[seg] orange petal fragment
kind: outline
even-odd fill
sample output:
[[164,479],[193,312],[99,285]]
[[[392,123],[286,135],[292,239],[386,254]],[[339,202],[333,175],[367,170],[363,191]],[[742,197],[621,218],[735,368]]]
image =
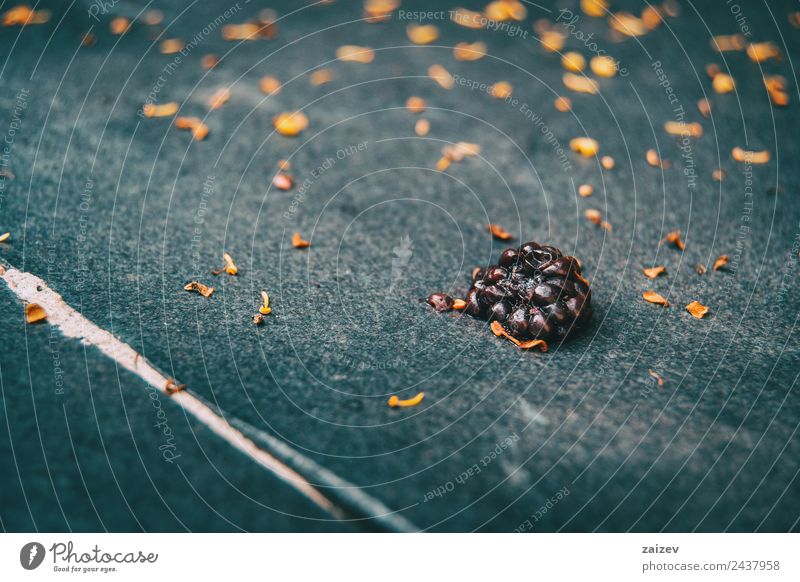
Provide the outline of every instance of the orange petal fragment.
[[508,241],[506,240],[510,240],[514,237],[501,226],[497,224],[488,224],[488,229],[492,236],[499,240]]
[[652,369],[648,369],[648,372],[651,377],[655,379],[658,384],[659,387],[662,387],[664,384],[664,378]]
[[162,104],[146,103],[142,109],[144,116],[152,118],[155,117],[166,117],[174,115],[178,111],[179,107],[178,102],[169,102]]
[[411,407],[416,406],[420,404],[424,398],[424,392],[420,392],[412,398],[403,400],[399,399],[399,397],[393,394],[389,399],[387,403],[390,407],[394,408],[399,407]]
[[273,126],[278,133],[285,136],[292,137],[299,135],[303,130],[307,128],[309,122],[307,116],[301,111],[285,112],[279,114],[273,118]]
[[292,237],[292,243],[293,247],[298,248],[307,248],[311,246],[310,241],[304,240],[300,234],[300,233],[295,232]]
[[442,65],[434,64],[429,67],[428,72],[429,77],[437,83],[443,88],[448,90],[453,88],[455,81],[453,77]]
[[653,291],[645,291],[643,294],[643,298],[647,301],[651,303],[662,305],[667,308],[669,305],[668,301],[661,295]]
[[185,286],[184,290],[191,292],[195,292],[200,294],[204,297],[211,297],[214,292],[214,288],[205,285],[196,281],[192,281]]
[[339,60],[349,62],[355,62],[364,64],[372,62],[375,58],[375,54],[374,50],[368,47],[353,45],[343,45],[336,50],[336,55]]
[[650,279],[654,279],[662,274],[666,272],[666,268],[663,266],[654,266],[656,267],[647,268],[643,269],[643,272],[646,277]]
[[703,305],[696,301],[694,301],[686,306],[686,310],[695,318],[702,319],[709,312],[709,308]]
[[713,270],[718,270],[725,266],[729,263],[729,255],[721,255],[713,262]]
[[666,235],[664,240],[669,243],[681,250],[685,250],[685,244],[682,239],[680,230],[674,230]]
[[25,316],[27,324],[33,324],[45,320],[47,316],[45,310],[39,305],[35,303],[30,303],[25,306]]

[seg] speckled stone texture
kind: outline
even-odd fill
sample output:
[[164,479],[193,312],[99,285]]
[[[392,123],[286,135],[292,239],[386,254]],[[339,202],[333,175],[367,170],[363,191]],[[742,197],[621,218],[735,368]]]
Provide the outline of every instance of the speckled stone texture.
[[[46,25],[0,29],[0,135],[14,128],[0,204],[0,232],[13,232],[0,257],[45,279],[66,301],[230,415],[269,432],[399,511],[419,528],[437,531],[784,531],[796,528],[800,516],[797,279],[799,213],[796,62],[799,32],[785,18],[793,2],[740,2],[754,40],[774,40],[784,54],[783,62],[752,63],[743,52],[715,53],[709,35],[737,33],[739,25],[724,3],[694,3],[649,35],[615,43],[604,20],[581,17],[574,25],[620,62],[628,76],[600,80],[600,95],[571,94],[562,86],[559,56],[542,51],[532,24],[578,2],[532,7],[519,30],[471,30],[440,20],[441,38],[430,47],[410,46],[402,19],[374,25],[362,22],[360,1],[305,8],[298,2],[270,2],[282,18],[276,40],[234,43],[221,40],[218,26],[256,17],[262,3],[161,2],[166,38],[183,38],[191,48],[177,65],[151,40],[157,30],[137,22],[122,38],[107,32],[112,15],[137,16],[141,3],[118,1],[94,22],[87,3],[46,2],[54,14]],[[353,531],[365,524],[331,522],[292,490],[248,462],[162,397],[179,460],[166,463],[157,409],[143,384],[92,350],[58,337],[47,325],[25,326],[17,298],[0,287],[0,434],[0,525],[7,530],[170,530]],[[545,353],[522,352],[489,331],[487,323],[458,313],[436,314],[423,301],[434,290],[464,297],[473,267],[491,264],[507,244],[492,240],[485,225],[500,223],[520,241],[537,240],[581,258],[584,276],[591,281],[594,316],[585,330]],[[230,85],[231,101],[208,115],[209,137],[199,143],[164,119],[141,119],[136,113],[157,87],[156,102],[178,101],[182,115],[206,116],[209,95]],[[300,107],[309,115],[310,127],[295,139],[272,134],[271,117]],[[568,150],[571,137],[593,136],[617,164],[611,171]],[[705,131],[687,147],[662,129],[678,106]],[[459,140],[481,145],[481,154],[435,172],[442,146]],[[771,107],[761,79],[764,72],[786,76],[792,103],[786,108]],[[716,95],[703,67],[712,61],[728,68],[738,84],[736,94]],[[336,48],[346,43],[374,47],[376,59],[369,65],[335,61]],[[489,54],[479,61],[457,62],[450,48],[459,41],[485,41]],[[729,157],[734,145],[772,153],[770,164],[748,168]],[[296,188],[286,193],[269,187],[279,159],[290,160]],[[448,92],[426,77],[432,62],[465,80]],[[251,323],[262,288],[271,294],[273,310],[260,328]],[[493,99],[479,86],[510,81],[517,103]],[[388,395],[412,396],[421,390],[426,396],[418,408],[389,409]],[[212,277],[224,250],[236,259],[240,275]],[[259,89],[259,78],[270,73],[286,84],[269,99]],[[728,267],[699,276],[694,269],[725,253],[732,258]],[[194,278],[217,288],[210,300],[182,290]],[[320,66],[334,71],[331,84],[312,87],[307,74]],[[683,231],[685,252],[658,243],[674,228]],[[419,116],[404,110],[408,95],[423,96],[429,109]],[[653,147],[672,164],[664,170],[646,165],[645,152]],[[586,209],[597,208],[614,229],[603,230],[583,218]],[[646,303],[641,296],[649,288],[669,297],[669,309]],[[695,299],[711,308],[705,320],[694,319],[683,307]],[[572,113],[556,112],[552,100],[563,94],[573,99]],[[427,138],[416,137],[412,127],[421,115],[432,124]],[[705,95],[712,103],[713,118],[701,118],[695,103]],[[210,52],[222,58],[216,69],[204,72],[199,60]],[[648,281],[640,270],[662,263],[667,275]],[[313,243],[303,251],[289,244],[295,230]],[[80,38],[93,24],[97,42],[80,49]],[[431,9],[432,2],[403,2],[403,10]],[[582,182],[595,186],[591,198],[576,195]],[[615,9],[641,10],[639,2],[614,2]],[[565,48],[591,52],[575,35]],[[728,173],[721,184],[710,179],[718,166]]]

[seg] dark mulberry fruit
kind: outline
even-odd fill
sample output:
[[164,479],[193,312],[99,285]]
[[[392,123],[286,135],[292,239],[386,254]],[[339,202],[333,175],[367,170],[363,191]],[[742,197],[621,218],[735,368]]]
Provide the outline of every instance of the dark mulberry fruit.
[[585,324],[591,316],[591,291],[588,281],[581,276],[580,264],[576,258],[564,255],[558,248],[529,241],[518,248],[507,248],[500,256],[499,264],[473,271],[473,284],[466,297],[466,312],[475,317],[500,322],[508,334],[521,341],[532,339],[561,340],[574,330]]

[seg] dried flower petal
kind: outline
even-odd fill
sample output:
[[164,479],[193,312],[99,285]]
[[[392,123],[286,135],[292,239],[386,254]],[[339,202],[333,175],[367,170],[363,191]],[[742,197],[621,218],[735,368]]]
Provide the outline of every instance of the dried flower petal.
[[702,319],[709,312],[709,308],[703,305],[696,301],[694,301],[686,306],[687,311],[695,318]]
[[3,25],[8,27],[17,25],[21,26],[25,26],[33,24],[43,24],[50,20],[50,10],[43,10],[35,11],[25,5],[19,5],[9,10],[3,14]]
[[191,292],[195,292],[200,294],[204,297],[209,298],[214,292],[214,288],[205,285],[196,281],[193,281],[184,286],[184,290]]
[[225,252],[223,255],[224,266],[220,269],[211,271],[213,275],[218,275],[224,272],[230,275],[234,276],[238,274],[238,268],[235,264],[230,254]]
[[752,164],[764,164],[770,162],[770,154],[768,150],[754,151],[745,150],[739,147],[735,147],[732,151],[732,158],[738,162],[746,162]]
[[247,40],[249,41],[256,40],[262,33],[263,25],[255,22],[249,22],[241,24],[228,24],[223,26],[221,34],[222,38],[227,41]]
[[771,100],[774,105],[784,107],[788,105],[789,101],[789,95],[786,89],[786,79],[779,75],[768,75],[764,77],[764,83]]
[[436,41],[439,37],[439,28],[431,24],[424,25],[416,23],[412,23],[407,26],[406,31],[408,37],[411,42],[420,45],[426,45]]
[[442,66],[438,64],[434,64],[429,67],[428,72],[429,77],[438,83],[442,87],[449,90],[453,88],[455,81],[451,74]]
[[39,305],[35,303],[28,303],[25,307],[25,316],[27,324],[33,324],[45,320],[47,316],[45,310]]
[[554,103],[555,109],[561,112],[566,112],[571,110],[571,100],[567,97],[560,96],[555,99]]
[[660,26],[663,21],[663,17],[659,8],[650,4],[642,10],[641,17],[642,22],[647,30],[653,30]]
[[293,179],[290,175],[283,172],[278,172],[274,177],[271,184],[279,190],[283,191],[287,191],[291,189],[294,184]]
[[533,339],[522,342],[508,333],[504,328],[501,323],[497,321],[494,321],[490,324],[490,328],[496,337],[504,337],[522,349],[529,349],[538,347],[542,352],[546,352],[548,348],[546,341],[539,339]]
[[593,17],[604,17],[608,12],[608,4],[607,0],[581,0],[580,3],[581,10],[588,16]]
[[690,123],[675,121],[669,121],[664,124],[665,131],[669,134],[673,135],[693,137],[701,137],[703,134],[703,128],[699,123],[695,122]]
[[760,63],[769,59],[781,59],[781,54],[780,49],[772,42],[766,41],[768,42],[753,43],[748,45],[746,52],[748,56],[753,62]]
[[664,297],[657,293],[653,291],[645,291],[643,294],[643,298],[648,302],[661,305],[668,308],[669,304],[668,302]]
[[571,51],[564,54],[561,59],[561,63],[564,69],[573,72],[579,72],[583,71],[586,65],[586,58],[580,53],[575,51]]
[[609,156],[603,156],[601,159],[601,164],[604,169],[609,170],[613,169],[615,165],[615,161],[613,157]]
[[217,109],[229,101],[231,94],[230,89],[226,88],[220,88],[209,98],[208,102],[209,106],[212,110]]
[[406,103],[406,107],[408,111],[415,114],[424,112],[426,108],[426,103],[424,99],[420,97],[416,96],[412,96],[407,99]]
[[556,30],[549,30],[541,32],[540,36],[540,41],[544,49],[549,52],[558,52],[563,48],[566,38],[565,34]]
[[518,0],[499,0],[488,3],[484,10],[485,18],[491,21],[523,20],[527,13],[525,6]]
[[175,380],[169,377],[166,382],[165,389],[166,393],[171,395],[186,389],[186,384],[177,384]]
[[594,224],[598,226],[602,224],[602,215],[600,211],[596,209],[587,209],[584,213],[585,218]]
[[416,135],[421,136],[425,136],[429,133],[430,129],[430,122],[426,119],[419,119],[415,124],[414,130]]
[[298,248],[307,248],[311,246],[310,241],[304,240],[300,234],[300,233],[295,232],[292,237],[292,243],[293,247]]
[[7,232],[0,235],[0,243],[7,241],[10,237],[11,236],[10,232]]
[[214,68],[219,62],[219,57],[213,54],[205,54],[201,59],[201,67],[205,70],[209,70]]
[[372,48],[354,45],[343,45],[336,50],[336,55],[339,60],[347,62],[355,62],[364,64],[372,62],[375,57],[375,53]]
[[397,395],[392,395],[387,402],[388,406],[395,408],[398,407],[411,407],[416,406],[421,403],[424,397],[424,392],[420,392],[412,398],[403,400],[399,399]]
[[733,92],[735,89],[735,81],[730,75],[720,72],[713,76],[712,83],[712,87],[716,93],[723,94]]
[[593,157],[599,152],[599,143],[595,139],[587,137],[578,137],[570,140],[570,148],[581,155],[587,157]]
[[699,100],[697,105],[700,112],[705,118],[709,118],[711,113],[711,107],[710,102],[704,98]]
[[669,162],[665,160],[662,160],[658,153],[655,149],[649,149],[646,153],[645,157],[647,162],[650,166],[657,167],[664,169],[669,168]]
[[612,29],[626,36],[635,37],[644,35],[647,31],[643,21],[634,15],[627,12],[617,12],[608,17],[608,23]]
[[111,33],[118,36],[123,34],[127,32],[130,28],[131,24],[130,20],[124,17],[117,17],[112,19],[109,25]]
[[147,25],[151,26],[155,26],[162,23],[164,18],[164,14],[161,10],[155,9],[149,9],[143,14],[142,21]]
[[646,277],[650,279],[654,279],[666,272],[666,267],[662,266],[654,266],[656,267],[647,268],[643,269],[643,272]]
[[281,88],[281,83],[276,77],[272,76],[263,76],[260,81],[260,88],[263,93],[270,95],[279,93]]
[[178,102],[170,102],[162,104],[146,103],[141,110],[146,117],[154,118],[152,117],[165,117],[174,115],[178,111],[179,107]]
[[461,8],[457,8],[450,10],[450,19],[455,23],[466,28],[473,29],[479,29],[483,28],[483,24],[484,16],[479,12]]
[[605,55],[598,55],[591,58],[590,63],[590,68],[597,76],[607,78],[613,77],[617,74],[618,68],[617,62],[612,57]]
[[510,240],[514,237],[501,226],[497,224],[488,224],[488,229],[494,238],[505,241],[506,240]]
[[648,372],[651,377],[655,379],[659,387],[663,387],[664,383],[664,379],[656,372],[652,369],[648,369]]
[[685,244],[682,239],[680,230],[674,230],[667,234],[664,240],[668,243],[673,245],[681,250],[685,250]]
[[270,297],[265,291],[261,291],[260,293],[262,300],[262,304],[259,308],[259,313],[263,315],[267,315],[271,313],[270,301]]
[[159,49],[162,54],[174,54],[180,52],[184,47],[184,42],[180,39],[165,39],[160,42]]
[[511,84],[505,81],[499,81],[490,86],[490,93],[492,97],[499,99],[506,99],[512,95],[512,88]]
[[196,117],[177,117],[174,123],[176,128],[190,130],[192,133],[194,139],[201,142],[209,133],[208,127],[202,122],[202,120]]
[[737,51],[743,50],[745,47],[745,40],[743,36],[739,34],[735,34],[731,35],[717,35],[712,37],[710,42],[712,48],[718,52]]
[[587,197],[591,196],[593,192],[593,188],[591,185],[587,184],[581,184],[579,187],[578,192],[581,197]]
[[328,83],[332,81],[333,77],[333,72],[329,69],[320,69],[311,73],[309,78],[310,82],[313,86],[320,86]]
[[565,87],[570,90],[581,93],[595,94],[599,92],[599,84],[593,79],[588,78],[584,75],[580,75],[573,73],[565,73],[562,78]]
[[721,255],[716,258],[713,264],[713,270],[717,271],[718,270],[725,266],[729,263],[729,255]]
[[309,122],[307,116],[301,111],[287,112],[281,113],[273,118],[273,125],[278,133],[284,136],[293,137],[299,135],[303,130],[307,128]]

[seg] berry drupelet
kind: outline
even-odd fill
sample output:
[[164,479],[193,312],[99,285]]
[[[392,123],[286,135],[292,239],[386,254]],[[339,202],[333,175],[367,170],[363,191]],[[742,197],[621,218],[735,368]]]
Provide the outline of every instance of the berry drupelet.
[[518,248],[508,248],[500,255],[499,264],[473,271],[473,284],[466,297],[465,311],[472,316],[501,323],[508,334],[519,340],[535,339],[562,340],[575,329],[581,327],[591,316],[591,292],[589,282],[581,276],[580,264],[575,257],[565,256],[558,248],[529,241]]

